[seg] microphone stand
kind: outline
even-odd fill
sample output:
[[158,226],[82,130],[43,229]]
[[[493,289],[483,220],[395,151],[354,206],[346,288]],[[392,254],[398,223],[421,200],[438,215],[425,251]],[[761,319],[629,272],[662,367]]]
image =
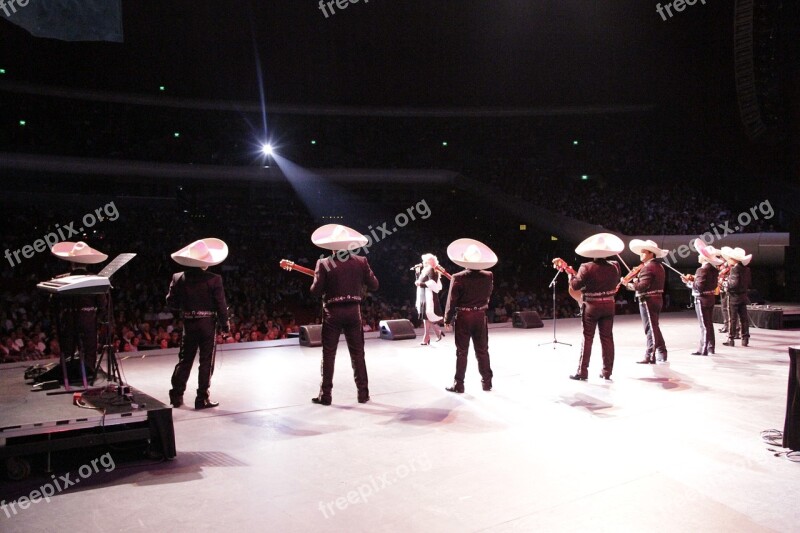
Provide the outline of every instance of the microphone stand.
[[560,344],[568,346],[573,346],[567,343],[557,341],[556,334],[557,311],[556,308],[556,282],[558,277],[562,271],[559,269],[549,285],[550,288],[552,288],[553,298],[553,341],[551,342],[540,343],[538,346],[553,344],[553,349],[556,349],[556,345]]

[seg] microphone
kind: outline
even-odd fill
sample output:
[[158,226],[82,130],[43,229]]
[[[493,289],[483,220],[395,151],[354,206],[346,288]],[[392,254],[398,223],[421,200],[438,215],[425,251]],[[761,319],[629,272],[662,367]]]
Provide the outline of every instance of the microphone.
[[413,266],[413,267],[409,269],[411,271],[419,269],[420,269],[425,265],[422,263],[420,263]]

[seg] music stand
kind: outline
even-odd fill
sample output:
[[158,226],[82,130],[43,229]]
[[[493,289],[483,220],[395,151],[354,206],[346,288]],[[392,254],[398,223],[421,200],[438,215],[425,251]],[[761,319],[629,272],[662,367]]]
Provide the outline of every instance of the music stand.
[[541,343],[538,346],[553,344],[553,349],[556,349],[556,345],[560,344],[568,346],[572,346],[571,344],[558,341],[556,335],[557,312],[556,307],[556,282],[558,277],[562,271],[559,269],[549,285],[552,289],[553,295],[553,341],[549,342]]

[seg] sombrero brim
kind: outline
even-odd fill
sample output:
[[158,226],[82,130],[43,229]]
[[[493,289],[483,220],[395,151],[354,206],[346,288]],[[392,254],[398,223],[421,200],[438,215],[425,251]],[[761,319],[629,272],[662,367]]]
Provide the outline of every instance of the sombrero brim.
[[623,241],[615,235],[607,233],[602,233],[591,236],[578,245],[575,251],[578,255],[589,258],[604,258],[619,254],[624,250],[625,246]]
[[[364,246],[370,241],[367,237],[349,227],[335,224],[327,224],[315,230],[311,237],[312,243],[321,248],[335,251],[353,249],[359,248]],[[334,230],[338,227],[344,228],[346,234],[345,238],[338,236],[334,236]]]
[[[487,246],[479,241],[468,238],[461,238],[453,242],[448,246],[447,251],[448,258],[457,265],[472,270],[480,270],[492,268],[498,261],[496,254]],[[467,248],[472,245],[476,246],[481,252],[481,261],[473,262],[467,261],[463,259],[463,255]]]
[[630,242],[629,247],[633,253],[640,254],[645,250],[652,252],[657,258],[662,258],[666,256],[670,251],[664,249],[660,249],[654,242],[650,241],[645,241],[638,239],[634,239]]
[[70,253],[73,249],[76,243],[72,242],[61,242],[56,244],[51,248],[51,252],[58,258],[75,263],[84,264],[96,264],[105,261],[109,256],[87,246],[89,252],[78,255],[73,255]]
[[224,261],[227,257],[229,252],[227,244],[222,240],[215,238],[200,239],[205,243],[209,253],[207,257],[200,259],[189,256],[189,251],[194,242],[171,254],[171,258],[177,263],[183,266],[192,267],[206,267],[218,265]]

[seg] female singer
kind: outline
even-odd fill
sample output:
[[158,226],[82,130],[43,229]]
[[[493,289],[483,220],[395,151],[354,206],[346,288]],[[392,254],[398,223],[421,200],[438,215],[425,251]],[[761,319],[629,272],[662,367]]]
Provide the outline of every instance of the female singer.
[[430,331],[432,327],[437,337],[437,343],[444,335],[438,325],[443,319],[441,307],[438,294],[442,288],[440,273],[436,269],[439,263],[435,255],[425,254],[421,256],[422,266],[415,284],[418,288],[416,306],[419,316],[424,322],[424,336],[422,345],[430,345]]

